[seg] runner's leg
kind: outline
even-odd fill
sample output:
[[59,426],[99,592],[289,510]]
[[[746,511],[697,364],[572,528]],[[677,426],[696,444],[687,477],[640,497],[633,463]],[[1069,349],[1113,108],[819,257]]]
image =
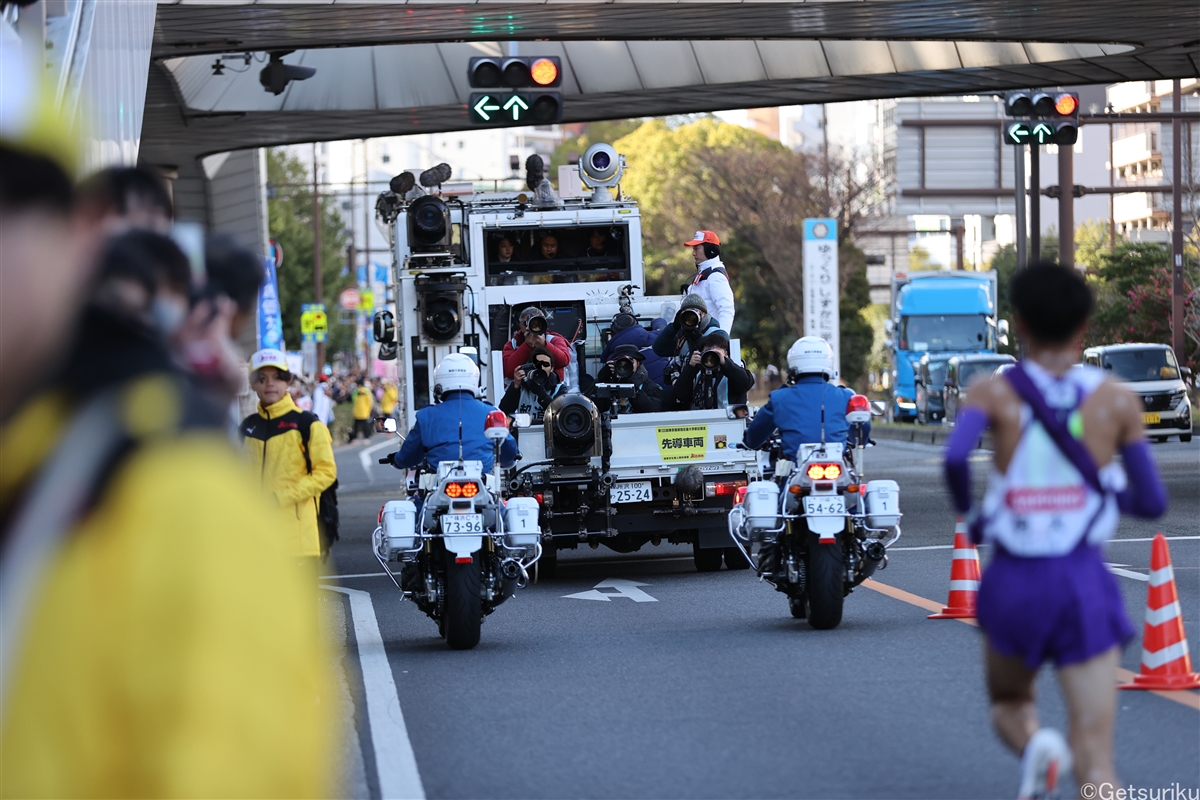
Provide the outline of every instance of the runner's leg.
[[1113,734],[1117,691],[1115,687],[1120,651],[1116,646],[1084,662],[1058,669],[1058,677],[1067,707],[1069,719],[1068,739],[1074,756],[1075,776],[1078,784],[1089,783],[1097,785],[1107,782],[1117,786],[1113,755]]
[[1001,740],[1019,756],[1039,726],[1035,703],[1034,684],[1037,672],[1028,668],[1020,657],[1004,655],[995,651],[985,639],[985,664],[987,688],[990,700],[993,725]]

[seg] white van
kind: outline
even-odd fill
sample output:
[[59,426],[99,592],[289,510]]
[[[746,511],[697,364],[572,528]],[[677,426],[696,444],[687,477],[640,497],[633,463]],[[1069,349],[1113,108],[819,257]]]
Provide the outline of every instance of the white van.
[[1115,379],[1142,398],[1144,408],[1143,421],[1148,432],[1158,441],[1166,441],[1169,435],[1178,434],[1182,442],[1190,442],[1192,434],[1191,410],[1185,379],[1191,379],[1191,371],[1186,367],[1180,368],[1170,347],[1162,344],[1128,343],[1087,348],[1083,354],[1083,363],[1110,371]]

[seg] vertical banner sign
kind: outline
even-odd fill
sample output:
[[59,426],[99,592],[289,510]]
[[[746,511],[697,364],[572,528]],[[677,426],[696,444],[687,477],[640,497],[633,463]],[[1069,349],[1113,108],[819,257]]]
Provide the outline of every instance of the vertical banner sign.
[[259,289],[257,310],[258,328],[257,332],[258,349],[271,348],[284,350],[281,313],[279,301],[276,267],[279,252],[272,239],[270,254],[264,261],[265,278]]
[[805,335],[821,337],[826,340],[833,350],[835,376],[840,375],[839,302],[836,219],[804,219],[803,267]]

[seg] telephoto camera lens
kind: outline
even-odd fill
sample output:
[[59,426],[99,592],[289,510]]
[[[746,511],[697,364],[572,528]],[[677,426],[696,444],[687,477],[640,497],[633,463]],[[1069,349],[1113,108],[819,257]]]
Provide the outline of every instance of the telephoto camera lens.
[[701,363],[704,368],[710,370],[718,368],[720,365],[720,357],[719,353],[713,350],[706,350],[701,357]]
[[631,379],[637,368],[634,359],[629,356],[620,356],[614,361],[613,368],[613,372],[615,377],[622,382]]
[[682,327],[686,328],[690,330],[694,330],[699,328],[702,320],[700,313],[694,309],[685,309],[680,312],[680,319]]
[[547,331],[548,325],[546,318],[540,315],[536,315],[529,318],[526,322],[526,329],[532,333],[540,335]]
[[563,435],[573,439],[581,438],[589,432],[591,425],[591,417],[583,406],[568,406],[556,417],[556,422],[560,431]]

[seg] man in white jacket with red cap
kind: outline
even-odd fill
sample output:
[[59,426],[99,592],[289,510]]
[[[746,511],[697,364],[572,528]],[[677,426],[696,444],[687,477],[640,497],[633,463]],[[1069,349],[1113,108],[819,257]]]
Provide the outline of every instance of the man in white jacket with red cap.
[[731,334],[735,313],[733,292],[728,279],[728,275],[720,256],[720,240],[714,232],[705,230],[696,231],[692,240],[684,243],[693,249],[693,257],[697,266],[697,272],[687,290],[687,294],[697,294],[704,299],[709,312],[719,323],[719,328]]

